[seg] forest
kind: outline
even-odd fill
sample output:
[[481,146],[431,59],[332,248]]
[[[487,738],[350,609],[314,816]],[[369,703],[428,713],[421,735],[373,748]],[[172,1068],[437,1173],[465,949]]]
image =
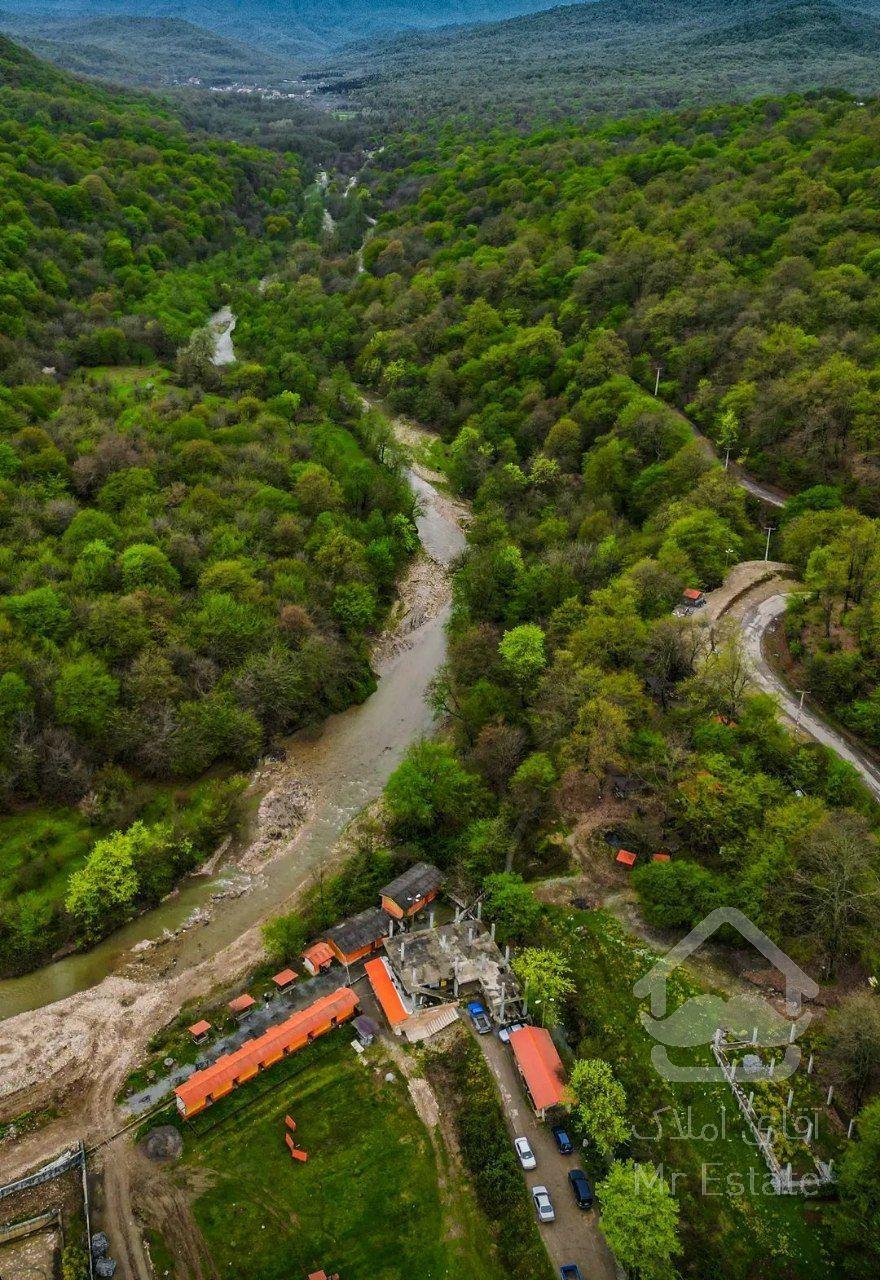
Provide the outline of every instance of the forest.
[[[548,993],[544,1012],[586,1053],[572,1084],[610,1100],[603,1129],[585,1104],[572,1121],[595,1148],[609,1199],[631,1200],[627,1092],[649,1112],[662,1096],[630,1045],[634,943],[597,910],[561,915],[535,894],[577,866],[602,894],[616,848],[638,854],[630,903],[643,929],[682,933],[719,905],[739,907],[835,995],[820,1041],[848,1115],[861,1114],[859,1136],[842,1160],[839,1200],[815,1228],[827,1274],[862,1280],[879,1239],[874,1158],[880,1139],[880,1021],[868,983],[880,963],[880,810],[855,770],[834,753],[782,727],[773,700],[755,693],[735,628],[698,628],[674,614],[685,587],[716,588],[734,563],[764,555],[762,509],[700,439],[792,495],[779,512],[776,547],[801,580],[785,625],[790,664],[847,729],[880,745],[877,494],[878,105],[832,90],[534,128],[408,125],[365,151],[366,124],[338,120],[297,137],[297,120],[246,107],[119,93],[75,82],[4,43],[0,119],[4,212],[0,283],[0,971],[24,971],[64,948],[87,945],[166,894],[240,822],[246,772],[290,734],[366,697],[375,686],[369,647],[393,604],[399,574],[417,548],[416,505],[385,415],[361,410],[360,390],[435,432],[428,460],[471,511],[466,552],[454,566],[447,655],[430,688],[440,732],[414,744],[394,770],[352,861],[318,883],[303,909],[266,927],[271,957],[287,962],[321,918],[367,906],[391,867],[420,857],[441,864],[455,892],[481,901],[503,940],[518,943],[517,970]],[[677,1258],[684,1276],[750,1280],[758,1256],[774,1278],[812,1274],[755,1214],[732,1227],[721,1207],[680,1203],[661,1187],[651,1253],[630,1268],[666,1280]],[[223,303],[236,312],[236,362],[218,368],[208,316]],[[348,152],[327,189],[313,178],[320,137]],[[600,979],[616,1008],[589,998]],[[477,1173],[487,1204],[499,1187]],[[625,1218],[612,1238],[626,1257]]]
[[[412,497],[385,442],[363,424],[333,348],[311,345],[305,358],[270,340],[228,374],[213,364],[213,337],[203,326],[210,309],[267,270],[307,210],[297,158],[187,132],[166,103],[120,97],[76,83],[4,45],[7,85],[0,93],[4,203],[0,419],[0,801],[8,814],[0,864],[0,967],[27,967],[71,937],[94,937],[169,890],[234,820],[239,785],[222,781],[231,770],[250,767],[279,737],[363,698],[375,687],[366,644],[393,595],[396,575],[416,545]],[[135,868],[121,887],[113,869],[128,858]],[[206,791],[195,784],[212,767],[221,771]]]
[[732,0],[589,0],[494,23],[489,22],[437,32],[417,31],[366,41],[340,51],[322,68],[331,85],[339,85],[357,105],[385,113],[402,130],[415,118],[430,132],[439,120],[459,119],[469,130],[481,132],[502,125],[533,128],[542,123],[640,111],[656,111],[716,101],[741,101],[769,93],[837,87],[856,93],[873,93],[878,88],[877,55],[880,44],[880,8],[875,0]]

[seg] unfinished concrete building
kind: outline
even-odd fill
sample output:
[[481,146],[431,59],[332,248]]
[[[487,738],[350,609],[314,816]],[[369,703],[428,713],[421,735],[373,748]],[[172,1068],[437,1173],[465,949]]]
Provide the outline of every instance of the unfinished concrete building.
[[494,930],[489,930],[478,919],[461,919],[453,923],[385,938],[384,946],[396,981],[415,1006],[420,1007],[464,996],[480,994],[492,1018],[501,1025],[523,1015],[522,997],[509,965],[509,951],[501,952],[494,939]]

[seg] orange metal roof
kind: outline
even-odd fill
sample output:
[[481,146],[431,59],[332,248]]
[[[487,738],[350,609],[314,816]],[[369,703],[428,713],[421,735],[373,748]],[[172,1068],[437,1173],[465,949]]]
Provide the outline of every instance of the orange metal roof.
[[634,853],[624,849],[620,849],[616,857],[617,862],[631,867],[637,862],[637,855]]
[[685,598],[695,600],[701,598],[703,594],[702,590],[689,588],[684,590],[683,594]]
[[539,1110],[561,1104],[565,1099],[564,1067],[548,1031],[540,1027],[526,1026],[510,1033],[510,1043],[535,1107]]
[[283,970],[274,976],[272,980],[276,986],[282,987],[288,985],[297,979],[297,975],[293,970],[288,968]]
[[657,862],[667,862],[671,861],[671,855],[666,852],[658,852],[652,855],[652,861]]
[[393,1027],[406,1021],[409,1015],[390,976],[384,960],[377,958],[366,963],[365,968],[366,975],[389,1023]]
[[205,1020],[201,1020],[188,1028],[188,1032],[194,1036],[200,1036],[205,1034],[212,1029],[212,1024]]
[[216,1098],[230,1091],[236,1084],[256,1074],[260,1068],[280,1059],[287,1049],[303,1044],[310,1034],[319,1034],[328,1028],[332,1018],[343,1021],[353,1015],[358,1005],[357,997],[351,989],[343,987],[320,999],[304,1010],[299,1011],[232,1053],[219,1058],[214,1064],[194,1074],[174,1091],[188,1113],[203,1106],[209,1097]]
[[308,960],[317,967],[323,966],[325,964],[334,960],[334,954],[328,943],[320,941],[307,948],[302,954],[304,960]]
[[229,1001],[228,1008],[234,1013],[241,1013],[251,1008],[255,1003],[254,999],[249,993],[245,993]]

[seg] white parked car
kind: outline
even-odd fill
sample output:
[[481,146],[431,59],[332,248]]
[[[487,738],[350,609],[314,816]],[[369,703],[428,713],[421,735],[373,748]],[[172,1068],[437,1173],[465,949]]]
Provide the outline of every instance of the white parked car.
[[546,1187],[541,1185],[532,1187],[531,1192],[535,1206],[538,1219],[540,1223],[547,1223],[555,1221],[555,1213],[549,1193]]
[[514,1144],[517,1155],[524,1170],[532,1170],[536,1167],[537,1161],[528,1141],[525,1137],[517,1137]]

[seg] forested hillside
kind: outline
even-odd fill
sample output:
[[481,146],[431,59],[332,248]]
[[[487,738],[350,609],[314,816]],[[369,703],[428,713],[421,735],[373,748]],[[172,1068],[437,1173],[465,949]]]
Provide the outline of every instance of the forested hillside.
[[249,360],[222,371],[213,364],[213,336],[203,326],[212,308],[244,287],[242,330],[245,342],[262,304],[253,283],[295,237],[304,208],[298,158],[188,132],[166,105],[81,85],[4,42],[0,96],[0,187],[4,203],[0,255],[0,800],[9,817],[0,821],[0,969],[27,967],[69,938],[94,938],[172,887],[234,821],[239,784],[224,781],[231,768],[251,766],[277,737],[364,697],[374,686],[366,643],[393,594],[396,573],[415,545],[411,495],[387,446],[364,425],[346,380],[334,375],[338,353],[316,339],[300,357],[268,334]]
[[54,64],[79,75],[98,77],[118,83],[157,86],[177,84],[193,76],[221,84],[241,80],[277,83],[294,74],[292,61],[274,56],[270,50],[260,50],[228,37],[220,36],[181,20],[132,15],[57,16],[0,9],[0,30]]
[[354,86],[354,99],[404,122],[415,116],[424,122],[451,115],[464,117],[474,124],[580,118],[589,113],[665,108],[713,101],[744,100],[760,94],[832,86],[870,94],[878,89],[877,57],[880,46],[880,8],[875,0],[736,0],[596,0],[592,3],[563,6],[532,16],[446,31],[410,33],[345,52],[333,65],[340,80]]
[[[794,490],[816,481],[839,480],[859,506],[878,510],[876,315],[880,300],[876,176],[880,147],[878,108],[844,99],[792,97],[580,129],[560,128],[522,138],[509,134],[480,144],[442,143],[443,163],[435,173],[423,138],[381,158],[388,171],[380,192],[399,209],[384,219],[366,254],[377,280],[361,287],[372,335],[360,359],[361,371],[422,420],[475,431],[473,465],[499,448],[498,423],[538,380],[545,396],[556,397],[586,340],[602,342],[609,372],[629,372],[652,391],[659,366],[662,394],[716,436],[726,413],[734,418],[734,448],[755,472]],[[602,430],[610,409],[589,397],[553,434],[573,458]],[[516,430],[538,436],[549,412],[538,403]],[[626,459],[612,489],[629,484]]]
[[[268,51],[299,59],[326,54],[356,37],[370,37],[400,30],[497,19],[547,8],[554,0],[294,0],[189,0],[178,0],[162,6],[160,17],[172,17],[238,41],[243,40]],[[23,12],[66,17],[94,17],[96,12],[111,16],[156,18],[158,7],[151,0],[41,0],[19,0],[15,7]]]

